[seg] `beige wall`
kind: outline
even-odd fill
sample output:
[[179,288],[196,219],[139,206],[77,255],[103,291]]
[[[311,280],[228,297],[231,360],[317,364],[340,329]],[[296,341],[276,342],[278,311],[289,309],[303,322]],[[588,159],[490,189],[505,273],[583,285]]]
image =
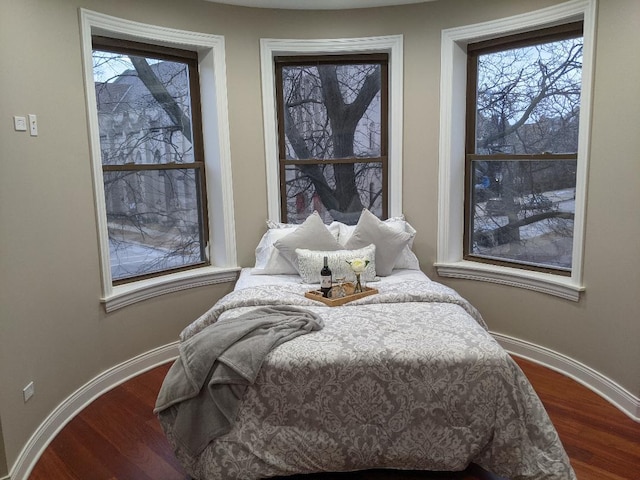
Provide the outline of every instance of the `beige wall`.
[[4,443],[2,431],[2,426],[0,421],[0,475],[5,475],[8,471],[6,456],[4,447]]
[[[424,269],[431,277],[453,286],[478,306],[493,331],[545,346],[585,364],[618,383],[634,395],[640,396],[640,324],[636,307],[640,286],[640,222],[637,209],[640,204],[640,91],[639,37],[640,3],[635,0],[601,0],[599,12],[585,263],[586,293],[578,303],[515,288],[476,282],[439,279],[432,268],[436,246],[440,29],[488,20],[558,3],[552,0],[519,1],[507,0],[450,0],[404,7],[336,12],[263,11],[218,5],[198,0],[110,0],[5,0],[0,3],[0,196],[0,314],[0,454],[5,449],[9,469],[30,437],[50,412],[74,391],[108,368],[176,339],[180,330],[232,287],[226,284],[169,294],[106,314],[99,302],[100,278],[81,61],[78,7],[152,24],[225,36],[236,223],[240,266],[250,265],[267,216],[259,62],[259,38],[322,38],[403,34],[405,44],[404,213],[418,231],[415,247]],[[13,131],[12,116],[37,113],[40,133],[37,138]],[[37,393],[27,404],[22,401],[22,388],[33,379]],[[0,477],[6,473],[0,457]]]

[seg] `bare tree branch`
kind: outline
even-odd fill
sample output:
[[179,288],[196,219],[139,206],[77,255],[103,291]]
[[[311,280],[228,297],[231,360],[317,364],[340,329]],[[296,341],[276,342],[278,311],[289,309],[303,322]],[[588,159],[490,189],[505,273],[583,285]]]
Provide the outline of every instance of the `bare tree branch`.
[[[313,154],[317,150],[324,151],[328,147],[332,147],[332,158],[348,158],[354,156],[354,143],[356,130],[362,118],[380,89],[380,69],[377,65],[367,73],[352,103],[347,103],[343,97],[337,67],[333,65],[319,65],[315,71],[304,69],[307,79],[315,76],[317,84],[306,96],[301,85],[304,76],[298,71],[291,79],[295,86],[289,92],[283,111],[285,134],[297,158],[302,159],[318,158]],[[298,165],[301,172],[308,176],[326,209],[345,212],[360,211],[362,206],[356,183],[356,172],[353,164],[333,164],[335,188],[330,186],[319,165]],[[323,104],[326,112],[325,123],[316,141],[314,137],[304,136],[302,129],[307,126],[301,119],[297,124],[291,112],[294,107]],[[321,91],[322,102],[311,96]],[[309,118],[313,118],[313,113],[306,111]],[[310,141],[315,151],[310,150]]]
[[131,55],[129,57],[140,79],[145,85],[151,94],[164,110],[171,119],[180,129],[187,140],[192,143],[191,120],[183,111],[152,69],[145,58]]

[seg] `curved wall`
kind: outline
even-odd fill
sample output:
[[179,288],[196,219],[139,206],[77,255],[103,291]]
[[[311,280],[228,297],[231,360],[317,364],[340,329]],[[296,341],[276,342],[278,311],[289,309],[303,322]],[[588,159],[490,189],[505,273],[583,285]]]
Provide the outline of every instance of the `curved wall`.
[[[594,101],[584,274],[587,291],[578,303],[510,287],[460,280],[440,280],[433,269],[436,245],[440,36],[441,29],[490,20],[560,3],[552,0],[517,2],[510,0],[449,0],[408,6],[332,12],[262,10],[214,4],[200,0],[111,0],[5,0],[0,4],[1,104],[0,246],[1,250],[0,391],[1,452],[5,450],[7,469],[11,469],[32,434],[50,413],[77,389],[110,368],[157,347],[174,342],[180,330],[231,289],[232,285],[217,285],[164,295],[106,314],[99,302],[100,280],[82,72],[78,11],[80,7],[140,22],[225,36],[237,246],[240,266],[252,265],[254,248],[265,228],[266,197],[259,59],[259,38],[333,38],[404,34],[404,213],[418,231],[414,247],[427,274],[456,288],[480,309],[492,331],[551,349],[584,364],[618,384],[635,397],[640,397],[640,330],[635,305],[640,286],[638,257],[640,253],[640,220],[636,210],[640,202],[640,166],[638,162],[640,111],[640,65],[634,53],[640,46],[633,19],[640,20],[640,5],[634,0],[601,0],[599,4]],[[12,131],[12,115],[38,114],[39,137]],[[22,401],[22,387],[34,380],[36,394],[27,404]]]

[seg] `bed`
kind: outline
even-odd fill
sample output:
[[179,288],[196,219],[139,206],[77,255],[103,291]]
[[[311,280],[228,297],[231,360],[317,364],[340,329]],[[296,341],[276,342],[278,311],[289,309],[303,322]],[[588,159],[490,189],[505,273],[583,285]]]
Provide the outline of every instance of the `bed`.
[[[188,433],[199,430],[210,411],[200,405],[187,416],[181,409],[185,398],[174,394],[169,373],[159,395],[156,410],[162,427],[184,469],[195,479],[256,479],[304,473],[350,471],[378,468],[442,471],[462,471],[472,462],[495,474],[512,479],[576,479],[557,434],[535,392],[517,365],[489,334],[480,313],[454,290],[432,280],[419,270],[410,252],[415,231],[402,219],[395,233],[409,233],[391,264],[374,252],[390,249],[377,237],[392,223],[376,221],[378,230],[361,240],[372,242],[371,263],[380,266],[385,275],[370,271],[366,282],[380,292],[334,308],[303,295],[317,286],[300,266],[311,256],[314,265],[330,251],[339,270],[344,256],[358,248],[339,241],[342,225],[324,227],[338,242],[338,248],[274,248],[279,241],[300,229],[288,226],[270,225],[270,231],[291,229],[287,234],[278,231],[276,241],[263,239],[256,251],[256,268],[243,268],[234,290],[181,332],[181,358],[175,361],[173,378],[183,374],[187,345],[206,337],[215,326],[246,327],[258,312],[274,309],[281,313],[306,315],[304,326],[313,325],[267,351],[252,379],[242,382],[226,429],[219,430],[194,447]],[[207,378],[198,396],[211,396]],[[295,251],[298,272],[288,271]],[[282,255],[280,267],[272,258]],[[310,244],[309,236],[303,237],[304,247]]]

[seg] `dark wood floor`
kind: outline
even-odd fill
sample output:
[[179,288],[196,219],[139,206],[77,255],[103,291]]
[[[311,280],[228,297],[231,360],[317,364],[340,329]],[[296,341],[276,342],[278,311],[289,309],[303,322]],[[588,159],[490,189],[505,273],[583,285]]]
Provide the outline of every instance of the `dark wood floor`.
[[[169,365],[163,365],[133,379],[98,398],[63,428],[42,455],[28,480],[183,480],[188,477],[178,464],[152,411],[157,393]],[[598,396],[571,379],[527,361],[516,359],[536,389],[559,433],[579,480],[640,480],[640,423],[636,423]],[[493,480],[498,478],[472,465],[465,472],[451,473],[376,470],[353,473],[308,475],[282,478],[293,480]]]

